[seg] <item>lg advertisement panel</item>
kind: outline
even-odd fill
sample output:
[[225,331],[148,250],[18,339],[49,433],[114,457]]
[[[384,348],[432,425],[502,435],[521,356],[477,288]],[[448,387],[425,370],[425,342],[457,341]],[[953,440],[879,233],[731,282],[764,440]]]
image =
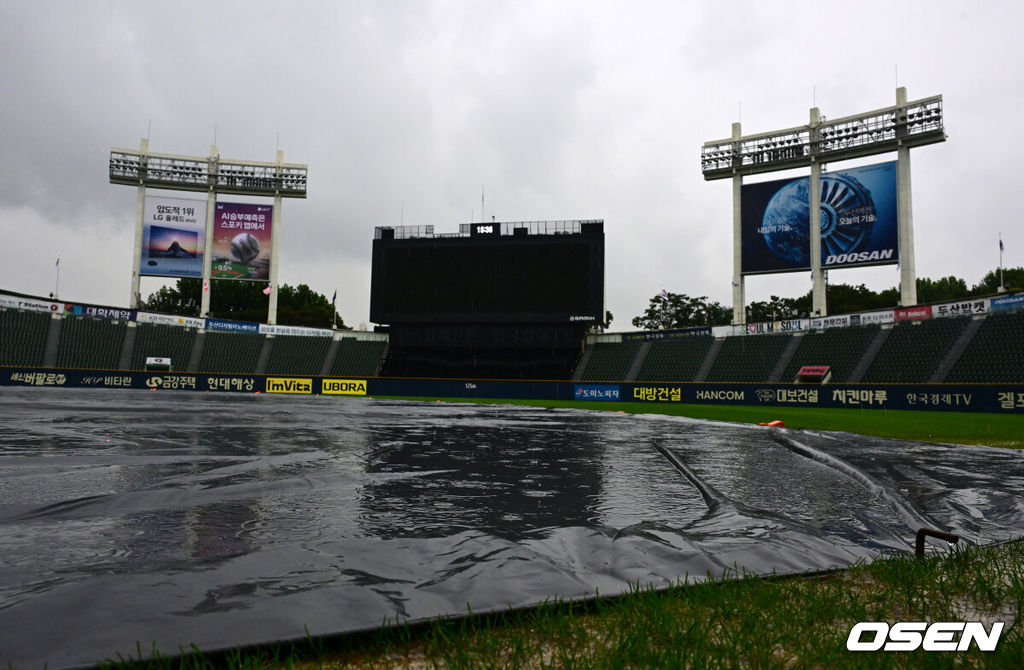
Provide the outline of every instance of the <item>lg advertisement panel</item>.
[[[898,262],[897,189],[896,161],[825,173],[820,176],[821,260],[823,269],[871,265],[894,264]],[[807,271],[811,268],[809,231],[810,211],[809,177],[743,185],[741,199],[742,251],[742,274],[750,274]]]
[[207,202],[203,200],[145,196],[143,215],[143,237],[141,255],[139,260],[140,276],[193,277],[202,277]]
[[218,202],[215,206],[213,233],[211,276],[216,279],[268,280],[271,261],[271,241],[273,213],[273,206],[238,203]]

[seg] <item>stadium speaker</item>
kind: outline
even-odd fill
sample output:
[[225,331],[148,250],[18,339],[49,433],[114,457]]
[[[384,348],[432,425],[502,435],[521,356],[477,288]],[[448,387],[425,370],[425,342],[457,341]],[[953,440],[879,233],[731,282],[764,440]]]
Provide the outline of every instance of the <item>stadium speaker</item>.
[[516,227],[513,231],[513,237],[526,237],[528,234],[528,229],[525,227]]
[[388,240],[393,240],[395,237],[395,232],[393,228],[381,228],[381,239]]
[[584,235],[599,235],[603,234],[603,221],[599,221],[595,222],[589,222],[581,223],[581,233]]

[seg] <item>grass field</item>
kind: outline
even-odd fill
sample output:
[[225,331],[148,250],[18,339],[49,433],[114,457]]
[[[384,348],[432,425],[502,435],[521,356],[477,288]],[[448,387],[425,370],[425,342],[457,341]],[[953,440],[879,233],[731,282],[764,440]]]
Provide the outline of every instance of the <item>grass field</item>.
[[[553,408],[567,408],[634,413],[662,414],[712,420],[755,424],[777,420],[783,421],[787,428],[823,431],[842,431],[874,436],[945,443],[981,445],[1019,449],[1024,448],[1024,414],[1010,414],[865,409],[834,409],[738,406],[627,402],[514,400],[440,398],[441,401],[511,404]],[[420,398],[405,398],[409,400],[424,400]]]
[[[947,555],[918,559],[906,554],[892,555],[832,573],[779,578],[738,575],[657,591],[638,588],[631,594],[581,603],[546,603],[536,608],[494,616],[468,616],[410,626],[397,624],[375,632],[212,656],[199,654],[134,663],[119,659],[101,664],[113,668],[416,668],[878,668],[1024,668],[1024,544],[1018,541],[998,546],[978,547],[955,546]],[[1024,444],[1024,417],[1008,415],[867,410],[776,409],[631,403],[510,401],[522,405],[644,413],[660,413],[716,420],[752,423],[781,420],[794,429],[835,430],[902,439],[1021,448]],[[849,652],[845,646],[852,626],[858,621],[981,621],[989,632],[994,621],[1005,625],[995,651],[935,652]]]

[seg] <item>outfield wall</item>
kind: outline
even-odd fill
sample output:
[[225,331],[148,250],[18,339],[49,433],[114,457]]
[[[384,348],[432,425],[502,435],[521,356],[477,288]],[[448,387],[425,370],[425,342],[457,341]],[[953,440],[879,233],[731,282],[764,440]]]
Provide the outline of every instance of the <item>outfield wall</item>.
[[441,398],[591,401],[725,405],[985,412],[1024,415],[1024,384],[838,384],[816,385],[781,383],[579,383],[567,381],[544,381],[354,378],[284,375],[213,374],[7,367],[0,368],[0,385],[75,388],[107,388],[304,395],[346,396],[352,397],[389,396]]

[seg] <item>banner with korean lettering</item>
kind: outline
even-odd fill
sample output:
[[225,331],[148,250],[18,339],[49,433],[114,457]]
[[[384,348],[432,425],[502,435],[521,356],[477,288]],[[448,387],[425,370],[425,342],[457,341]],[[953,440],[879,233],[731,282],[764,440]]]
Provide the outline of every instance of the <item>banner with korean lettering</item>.
[[[820,178],[821,260],[823,269],[898,263],[897,189],[896,162],[889,162],[839,171],[822,173]],[[741,228],[742,274],[806,271],[810,269],[810,210],[809,177],[743,185],[741,197]]]
[[271,250],[273,206],[241,203],[217,202],[214,213],[211,276],[217,279],[232,279],[268,281],[271,262]]
[[174,198],[147,195],[144,200],[142,242],[139,264],[139,276],[190,277],[202,277],[207,205],[205,200]]

